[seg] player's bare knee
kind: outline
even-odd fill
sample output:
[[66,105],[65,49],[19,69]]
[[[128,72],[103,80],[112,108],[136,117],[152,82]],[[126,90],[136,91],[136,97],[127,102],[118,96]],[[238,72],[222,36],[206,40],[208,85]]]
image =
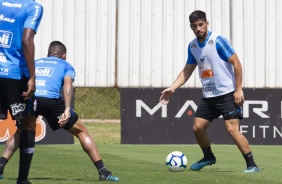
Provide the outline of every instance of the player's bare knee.
[[227,131],[232,137],[235,136],[238,131],[236,127],[232,126],[227,126],[226,129]]
[[194,123],[193,130],[194,133],[196,134],[200,134],[204,132],[205,131],[204,127],[203,127],[196,123]]

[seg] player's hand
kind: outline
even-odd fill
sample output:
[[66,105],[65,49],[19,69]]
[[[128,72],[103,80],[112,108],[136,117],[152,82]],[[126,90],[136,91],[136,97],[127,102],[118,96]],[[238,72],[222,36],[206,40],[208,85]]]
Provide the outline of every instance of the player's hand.
[[161,96],[159,100],[161,103],[165,105],[168,104],[170,98],[173,94],[175,90],[170,89],[172,88],[169,88],[165,89],[165,90],[161,92]]
[[240,90],[236,90],[234,94],[234,100],[236,104],[236,105],[240,106],[243,105],[244,101],[244,94],[242,89]]
[[63,114],[62,114],[60,119],[59,119],[58,123],[60,127],[64,127],[68,121],[70,117],[70,115],[71,115],[69,110],[65,110]]
[[26,92],[23,92],[22,96],[24,97],[24,100],[27,100],[33,96],[35,92],[36,87],[35,84],[35,79],[33,78],[34,79],[29,79],[27,88],[28,87]]

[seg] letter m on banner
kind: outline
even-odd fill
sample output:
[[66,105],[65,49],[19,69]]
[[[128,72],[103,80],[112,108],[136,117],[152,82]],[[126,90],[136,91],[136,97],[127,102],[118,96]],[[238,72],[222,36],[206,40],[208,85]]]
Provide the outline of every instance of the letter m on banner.
[[167,105],[162,105],[160,102],[152,109],[145,104],[142,100],[136,100],[136,117],[141,117],[142,115],[142,108],[151,115],[153,115],[157,110],[161,108],[162,112],[162,114],[161,112],[163,118],[167,117]]

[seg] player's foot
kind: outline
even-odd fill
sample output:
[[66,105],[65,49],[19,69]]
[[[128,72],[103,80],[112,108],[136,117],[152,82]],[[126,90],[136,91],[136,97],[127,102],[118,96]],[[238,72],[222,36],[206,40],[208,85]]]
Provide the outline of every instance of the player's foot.
[[211,165],[216,163],[216,157],[214,157],[210,159],[206,158],[204,158],[195,163],[190,166],[190,169],[196,171],[194,170],[199,170],[208,165]]
[[248,166],[246,170],[245,170],[242,172],[248,173],[257,172],[261,172],[259,168],[255,166]]
[[[3,176],[4,170],[4,168],[1,168],[0,173],[0,180],[5,178]],[[0,165],[1,165],[1,164],[0,163]]]
[[99,174],[100,175],[99,180],[102,181],[119,181],[119,178],[112,175],[111,171],[100,171]]
[[32,183],[26,180],[24,181],[17,181],[17,184],[30,184]]

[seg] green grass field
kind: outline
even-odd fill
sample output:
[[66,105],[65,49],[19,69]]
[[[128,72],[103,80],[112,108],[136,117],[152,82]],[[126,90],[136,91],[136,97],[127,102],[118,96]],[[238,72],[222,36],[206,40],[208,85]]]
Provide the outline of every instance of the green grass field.
[[[87,127],[97,142],[102,157],[108,169],[112,171],[114,175],[118,176],[120,179],[119,183],[126,184],[163,184],[192,183],[243,184],[263,184],[268,183],[270,184],[281,183],[282,146],[251,146],[256,161],[262,171],[261,173],[243,173],[245,166],[244,160],[239,151],[235,145],[213,145],[213,150],[217,158],[217,162],[215,165],[206,167],[200,171],[192,171],[188,168],[183,172],[177,173],[169,172],[165,165],[165,158],[171,151],[178,150],[184,152],[188,159],[188,166],[202,157],[201,151],[197,145],[123,145],[119,144],[120,139],[119,132],[120,124],[92,124],[86,123]],[[29,177],[30,181],[34,184],[63,184],[78,183],[83,184],[94,183],[98,183],[98,174],[96,170],[88,157],[82,150],[76,139],[74,145],[36,145],[36,152],[35,152]],[[0,182],[7,184],[16,182],[16,178],[18,171],[18,151],[7,165],[4,176],[6,178]],[[3,145],[0,145],[0,151],[3,151]]]

